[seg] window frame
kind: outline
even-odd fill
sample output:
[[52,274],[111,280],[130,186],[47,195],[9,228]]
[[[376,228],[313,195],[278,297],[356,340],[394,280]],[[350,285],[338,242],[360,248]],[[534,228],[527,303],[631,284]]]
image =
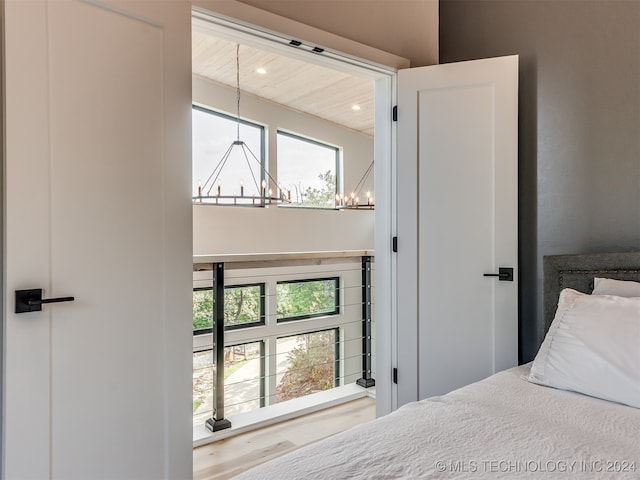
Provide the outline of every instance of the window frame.
[[[335,277],[311,278],[276,281],[276,323],[283,323],[308,319],[327,316],[340,315],[341,311],[340,292],[340,288],[341,276],[333,276]],[[278,298],[277,286],[283,284],[302,283],[306,283],[324,281],[328,280],[332,280],[335,282],[334,293],[334,307],[333,311],[327,312],[322,312],[286,317],[281,317],[277,314]]]
[[[257,378],[259,387],[259,408],[264,408],[266,405],[266,384],[265,380],[266,368],[266,354],[265,339],[259,339],[257,340],[252,340],[237,342],[230,345],[225,345],[223,349],[232,348],[239,346],[253,344],[259,344],[259,353],[258,357],[259,361],[259,377]],[[192,366],[193,364],[193,356],[202,353],[208,353],[213,357],[215,354],[213,346],[208,346],[192,350]],[[225,406],[233,407],[240,404],[228,403],[225,397]],[[196,415],[200,416],[211,415],[207,412],[202,412]],[[203,371],[206,367],[213,370],[213,363],[209,366],[199,368]],[[194,411],[192,418],[196,416]],[[224,367],[223,369],[223,376],[224,374]],[[192,394],[192,401],[193,399],[193,392]],[[213,374],[215,377],[215,372]],[[224,380],[226,383],[226,378]]]
[[[262,337],[262,339],[243,341],[224,346],[224,349],[236,347],[236,346],[247,345],[255,343],[259,343],[259,357],[260,371],[258,379],[259,385],[259,398],[260,408],[264,408],[266,404],[266,384],[265,380],[266,376],[266,352],[265,341]],[[225,408],[228,406],[234,406],[238,404],[228,404],[225,398]],[[226,392],[226,385],[225,383],[225,394]]]
[[260,150],[259,155],[261,168],[260,169],[260,178],[259,183],[267,180],[267,173],[269,169],[268,161],[266,151],[267,126],[253,121],[247,120],[219,110],[210,107],[195,103],[192,103],[192,111],[197,110],[203,113],[210,114],[230,121],[234,123],[239,123],[246,126],[258,128],[260,132]]
[[[279,158],[278,139],[279,135],[281,135],[300,141],[335,151],[335,190],[333,193],[333,197],[340,193],[342,189],[342,148],[333,144],[310,138],[300,134],[284,129],[277,128],[276,133],[276,164],[277,162],[276,169],[280,177],[280,170],[278,162]],[[303,205],[297,205],[284,203],[279,205],[279,207],[290,208],[297,208],[317,210],[337,210],[336,206],[330,207],[315,207],[302,204]]]
[[[224,292],[228,289],[248,287],[259,287],[260,291],[260,303],[259,301],[260,311],[259,320],[252,322],[227,325],[226,322],[224,327],[225,331],[230,331],[253,327],[266,326],[266,304],[265,300],[266,292],[266,284],[263,282],[259,282],[255,283],[224,285]],[[213,333],[213,327],[198,329],[193,329],[193,336],[204,335]],[[213,287],[193,287],[192,291],[213,291]]]
[[[342,340],[343,330],[338,326],[334,326],[332,327],[312,330],[299,333],[292,333],[276,337],[276,342],[281,339],[327,332],[333,331],[334,335],[334,349],[333,382],[334,384],[332,388],[338,387],[342,385],[342,377],[340,376],[341,352],[340,345]],[[275,355],[280,355],[277,351]],[[296,398],[302,398],[301,396]]]
[[228,325],[225,324],[225,331],[229,331],[253,327],[266,325],[266,304],[265,300],[266,292],[265,282],[260,282],[258,283],[239,284],[227,285],[224,286],[225,292],[227,288],[231,289],[235,288],[252,287],[259,286],[260,294],[260,311],[259,320],[253,322],[232,324]]

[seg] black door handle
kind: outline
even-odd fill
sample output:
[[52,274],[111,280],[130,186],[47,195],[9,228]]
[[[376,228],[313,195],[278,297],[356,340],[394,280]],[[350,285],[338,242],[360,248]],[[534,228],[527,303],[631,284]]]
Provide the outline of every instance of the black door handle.
[[42,296],[42,289],[30,289],[26,290],[15,290],[15,314],[38,311],[42,311],[42,304],[55,303],[74,301],[74,296],[43,299]]
[[500,282],[501,281],[513,281],[513,268],[509,267],[500,267],[499,269],[499,273],[497,274],[486,274],[486,273],[482,276],[489,277],[498,277]]

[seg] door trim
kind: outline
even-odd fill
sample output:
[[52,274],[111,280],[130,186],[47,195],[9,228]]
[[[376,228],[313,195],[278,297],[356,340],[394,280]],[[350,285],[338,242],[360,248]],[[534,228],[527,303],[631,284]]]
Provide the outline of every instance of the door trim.
[[[396,129],[392,119],[392,108],[396,100],[396,65],[408,66],[408,60],[370,48],[371,51],[386,54],[391,65],[385,65],[336,50],[328,49],[321,55],[302,49],[291,48],[288,43],[291,36],[280,33],[230,17],[227,12],[210,11],[201,6],[193,8],[194,29],[199,29],[226,39],[324,66],[328,68],[371,79],[375,82],[375,122],[374,145],[376,206],[375,213],[376,297],[374,304],[376,323],[376,406],[378,417],[396,409],[396,388],[392,382],[391,369],[396,363],[396,268],[396,257],[391,250],[391,239],[396,231]],[[308,31],[313,38],[314,29],[274,15],[284,23],[296,23],[299,35],[295,38],[303,40]],[[340,40],[340,45],[363,46],[350,40],[332,36]]]

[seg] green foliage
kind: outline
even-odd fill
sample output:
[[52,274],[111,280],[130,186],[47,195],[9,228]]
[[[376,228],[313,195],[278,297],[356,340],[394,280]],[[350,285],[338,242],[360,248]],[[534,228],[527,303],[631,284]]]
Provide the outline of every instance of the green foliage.
[[211,289],[206,290],[193,290],[193,329],[195,330],[207,328],[212,328],[213,324],[213,293]]
[[336,298],[335,293],[336,283],[336,279],[328,279],[324,280],[284,283],[277,284],[277,312],[278,318],[288,318],[309,315],[334,312],[336,305]]
[[325,173],[318,174],[318,178],[324,182],[323,188],[316,188],[308,187],[305,189],[299,188],[301,197],[298,203],[301,206],[317,208],[334,208],[336,204],[336,178],[334,173],[329,170]]
[[234,287],[225,287],[225,310],[224,314],[225,320],[225,325],[231,325],[249,323],[260,321],[261,309],[261,290],[259,286]]
[[[261,305],[261,290],[259,285],[252,285],[240,287],[225,287],[225,309],[224,316],[226,325],[249,323],[259,321],[261,313],[260,309]],[[193,330],[209,328],[213,328],[214,306],[213,292],[211,288],[206,290],[194,290],[193,295]]]
[[277,398],[279,402],[299,397],[319,391],[330,389],[334,387],[335,377],[334,371],[336,334],[334,330],[318,332],[298,336],[298,344],[289,353],[288,358],[290,365],[277,388]]
[[[287,318],[333,312],[336,308],[335,279],[327,279],[317,281],[282,283],[277,284],[277,312],[278,318]],[[252,323],[260,320],[261,313],[262,293],[259,284],[249,286],[225,287],[225,325]],[[214,302],[212,289],[193,290],[193,330],[213,328]]]

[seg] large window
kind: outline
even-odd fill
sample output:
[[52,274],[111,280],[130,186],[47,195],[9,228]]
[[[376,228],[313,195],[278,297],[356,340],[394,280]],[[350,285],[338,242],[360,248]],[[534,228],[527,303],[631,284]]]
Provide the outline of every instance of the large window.
[[[276,263],[257,267],[253,261],[244,268],[237,266],[224,270],[224,340],[220,345],[224,350],[224,415],[228,417],[342,385],[353,383],[362,376],[362,266],[359,258],[335,263],[302,265],[292,265]],[[214,354],[215,300],[214,279],[211,270],[194,270],[193,307],[193,425],[201,425],[214,413],[216,371]]]
[[278,182],[286,188],[291,190],[291,206],[314,208],[335,208],[339,182],[339,175],[340,153],[338,148],[282,131],[277,131],[277,162]]
[[[207,181],[223,158],[227,151],[238,138],[238,121],[234,117],[197,106],[192,107],[192,158],[193,162],[192,191],[194,196],[198,194],[198,186],[204,187]],[[239,195],[241,187],[245,196],[259,195],[261,183],[264,179],[265,163],[265,130],[263,126],[240,120],[239,133],[240,138],[255,156],[257,161],[250,154],[245,156],[241,148],[235,147],[229,156],[219,177],[211,186],[214,190],[209,192],[203,190],[203,194],[215,195],[219,184],[222,195]]]

